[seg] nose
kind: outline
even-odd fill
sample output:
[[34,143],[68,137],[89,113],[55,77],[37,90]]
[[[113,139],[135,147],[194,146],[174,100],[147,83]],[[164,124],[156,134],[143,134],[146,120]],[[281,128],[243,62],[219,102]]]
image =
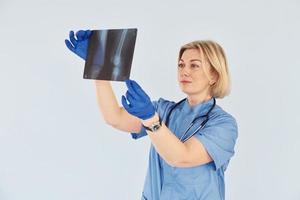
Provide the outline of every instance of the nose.
[[182,68],[181,73],[182,76],[189,76],[191,72],[190,68],[185,66],[185,67]]

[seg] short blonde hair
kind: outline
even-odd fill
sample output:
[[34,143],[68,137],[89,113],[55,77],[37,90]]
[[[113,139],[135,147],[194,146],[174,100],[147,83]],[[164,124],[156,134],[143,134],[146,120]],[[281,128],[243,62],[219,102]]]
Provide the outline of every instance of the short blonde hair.
[[[230,92],[230,77],[229,73],[227,60],[223,48],[217,43],[213,41],[209,40],[196,40],[198,41],[193,41],[184,45],[180,48],[179,54],[178,61],[180,60],[185,50],[190,49],[197,49],[201,52],[202,59],[205,64],[207,60],[209,62],[207,63],[211,66],[212,72],[217,74],[217,79],[215,83],[211,86],[211,95],[216,98],[222,98],[229,94]],[[203,68],[206,74],[207,75],[208,75],[205,68]]]

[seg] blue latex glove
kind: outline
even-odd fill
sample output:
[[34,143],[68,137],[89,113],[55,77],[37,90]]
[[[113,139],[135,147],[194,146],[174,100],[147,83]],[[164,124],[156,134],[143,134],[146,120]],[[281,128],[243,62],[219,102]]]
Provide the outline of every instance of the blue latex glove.
[[76,39],[73,31],[70,31],[69,36],[69,40],[66,39],[65,42],[66,46],[73,52],[83,59],[86,60],[87,55],[87,51],[89,38],[92,32],[91,30],[85,30],[87,31],[81,30],[80,30],[76,32]]
[[[145,120],[150,118],[154,116],[155,114],[155,109],[150,99],[150,98],[143,90],[134,80],[125,80],[128,89],[126,93],[126,99],[124,95],[122,95],[122,103],[127,112],[141,119]],[[128,100],[129,104],[127,102]]]

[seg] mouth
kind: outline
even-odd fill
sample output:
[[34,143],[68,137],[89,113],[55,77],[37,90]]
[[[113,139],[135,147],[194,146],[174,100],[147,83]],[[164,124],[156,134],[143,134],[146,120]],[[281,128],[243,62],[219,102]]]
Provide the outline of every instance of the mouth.
[[186,83],[191,83],[191,81],[180,81],[180,82],[185,84]]

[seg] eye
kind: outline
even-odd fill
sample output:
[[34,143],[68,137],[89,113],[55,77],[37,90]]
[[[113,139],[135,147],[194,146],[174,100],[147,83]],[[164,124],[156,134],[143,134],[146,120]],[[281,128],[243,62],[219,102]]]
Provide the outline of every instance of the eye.
[[194,68],[199,68],[200,66],[195,64],[191,64],[191,68],[196,69]]
[[178,64],[178,68],[183,68],[184,66],[184,64],[180,63]]

